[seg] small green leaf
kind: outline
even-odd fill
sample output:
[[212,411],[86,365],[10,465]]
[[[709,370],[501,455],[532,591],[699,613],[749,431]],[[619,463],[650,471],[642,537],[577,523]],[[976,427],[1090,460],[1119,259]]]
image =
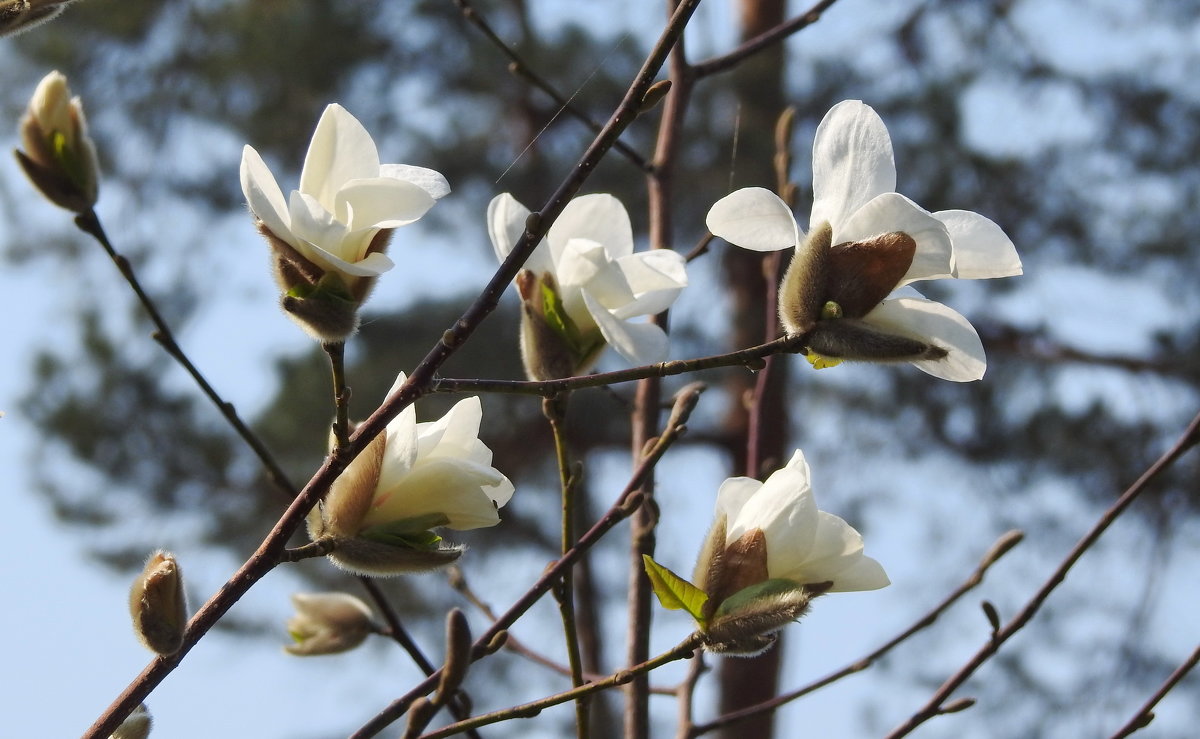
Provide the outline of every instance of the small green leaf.
[[449,523],[449,519],[442,513],[433,513],[417,517],[380,524],[366,528],[359,534],[360,538],[394,546],[427,551],[436,548],[442,538],[429,529]]
[[663,607],[672,610],[685,610],[703,627],[703,607],[708,598],[707,594],[691,583],[655,561],[647,555],[643,555],[644,566],[654,591]]
[[548,326],[563,339],[571,353],[577,357],[584,357],[586,349],[582,335],[577,326],[567,313],[558,292],[543,280],[538,283],[540,288],[542,301],[542,313]]
[[715,617],[719,617],[742,609],[747,603],[762,598],[769,598],[782,594],[802,590],[804,586],[794,581],[781,578],[773,578],[742,589],[724,600],[718,608]]

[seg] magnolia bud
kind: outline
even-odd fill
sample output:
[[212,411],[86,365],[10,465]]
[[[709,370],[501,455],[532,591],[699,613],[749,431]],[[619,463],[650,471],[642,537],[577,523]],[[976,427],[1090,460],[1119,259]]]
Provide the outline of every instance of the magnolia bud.
[[181,648],[187,621],[186,604],[181,572],[173,555],[160,550],[150,557],[143,571],[134,582],[130,594],[130,608],[135,634],[146,647],[162,655],[171,655]]
[[285,647],[285,651],[296,656],[309,656],[341,653],[355,648],[376,630],[369,607],[359,599],[343,593],[304,594],[298,593],[290,596],[298,614],[288,621],[287,628],[295,643]]
[[19,125],[23,149],[15,152],[21,167],[38,190],[53,203],[77,213],[86,213],[92,209],[98,197],[98,159],[94,145],[87,131],[87,126],[80,99],[71,97],[65,76],[55,71],[46,75],[39,84]]
[[148,739],[152,725],[152,719],[144,703],[139,705],[117,728],[110,736],[110,739]]

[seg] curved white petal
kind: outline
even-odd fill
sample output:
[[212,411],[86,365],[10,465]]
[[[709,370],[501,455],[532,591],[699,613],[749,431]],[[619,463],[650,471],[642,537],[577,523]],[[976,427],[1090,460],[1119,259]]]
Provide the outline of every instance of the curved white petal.
[[722,513],[726,516],[727,525],[735,520],[746,503],[764,485],[761,481],[747,477],[734,477],[724,480],[718,491],[716,505],[718,516]]
[[352,231],[368,227],[393,228],[409,224],[419,219],[434,205],[435,201],[425,190],[412,183],[386,178],[370,178],[349,181],[335,195],[335,212]]
[[757,251],[775,251],[796,246],[801,238],[800,230],[788,205],[774,193],[764,188],[751,187],[738,190],[718,200],[710,209],[706,217],[707,228],[715,235],[736,246]]
[[418,424],[418,455],[422,457],[435,457],[448,456],[460,458],[472,451],[477,440],[482,417],[481,402],[477,396],[472,396],[459,401],[441,418],[434,422]]
[[630,363],[636,365],[650,364],[664,361],[668,355],[669,342],[665,332],[657,325],[650,323],[630,323],[616,318],[585,290],[582,295],[586,308],[608,344]]
[[446,527],[462,530],[491,526],[499,522],[496,505],[483,488],[501,486],[507,479],[493,468],[448,458],[440,458],[421,462],[392,488],[379,486],[375,502],[363,521],[363,526],[368,526],[431,514],[445,514],[450,520]]
[[944,223],[953,243],[955,264],[955,276],[962,279],[986,279],[1020,275],[1024,271],[1014,244],[997,224],[980,214],[963,210],[948,210],[932,213],[934,217]]
[[841,518],[823,511],[817,511],[817,525],[812,547],[803,561],[771,561],[769,548],[769,571],[772,576],[791,579],[804,584],[836,580],[837,574],[849,568],[862,556],[863,546],[861,535]]
[[380,172],[380,164],[376,147],[369,134],[359,121],[340,105],[332,104],[326,107],[317,125],[306,156],[300,179],[300,191],[314,197],[327,209],[332,211],[336,192],[349,180],[376,177]]
[[597,293],[602,294],[608,291],[616,291],[625,296],[623,303],[632,299],[632,294],[611,261],[603,244],[587,239],[573,237],[562,245],[555,272],[559,285],[564,288],[590,286],[593,282],[597,283]]
[[291,244],[293,239],[291,232],[287,203],[277,183],[269,169],[256,150],[247,145],[243,150],[243,155],[240,167],[240,178],[242,189],[251,210],[274,235]]
[[896,175],[893,152],[886,126],[874,110],[860,101],[848,100],[835,105],[826,115],[817,128],[813,152],[813,178],[814,200],[809,226],[828,221],[836,231],[848,216],[876,196],[895,191]]
[[450,187],[445,177],[440,173],[434,170],[418,166],[403,164],[382,164],[379,168],[379,176],[408,182],[418,186],[436,200],[441,198],[450,193]]
[[[498,260],[502,262],[512,250],[523,234],[530,211],[508,193],[503,193],[494,197],[489,203],[486,216],[489,236]],[[523,266],[537,273],[555,272],[547,244],[543,241],[534,250]]]
[[590,194],[573,199],[551,226],[546,237],[556,254],[572,239],[587,239],[603,245],[610,258],[617,258],[633,253],[633,238],[631,222],[625,208],[617,198],[607,194]]
[[879,562],[870,557],[862,556],[849,567],[837,573],[834,578],[834,584],[829,592],[845,592],[874,590],[888,586],[891,582]]
[[622,319],[645,315],[655,315],[669,309],[687,283],[687,278],[684,258],[676,252],[662,249],[635,254],[617,260],[616,265],[634,296],[633,300],[615,310],[615,315]]
[[805,456],[801,449],[796,449],[785,467],[796,471],[803,475],[806,484],[811,485],[811,476],[810,469]]
[[817,526],[817,509],[807,478],[800,470],[786,467],[773,473],[758,492],[743,507],[736,518],[729,522],[728,540],[732,540],[755,528],[761,529],[766,537],[769,573],[774,577],[777,569],[784,571],[792,564],[805,561],[812,548]]
[[948,354],[944,359],[919,361],[911,363],[923,371],[938,378],[960,382],[982,379],[986,368],[985,353],[977,332],[965,317],[941,303],[921,298],[905,297],[885,300],[864,317],[864,321],[885,329],[927,340],[946,350]]
[[384,451],[380,469],[380,475],[376,485],[377,490],[387,490],[395,487],[409,474],[417,460],[417,426],[414,406],[410,404],[388,423],[385,431],[386,435]]
[[902,286],[917,280],[947,278],[953,275],[954,250],[949,233],[942,222],[904,196],[897,193],[885,193],[874,198],[855,211],[839,226],[834,226],[833,243],[858,242],[886,233],[902,232],[915,239],[917,248],[910,267],[897,286]]

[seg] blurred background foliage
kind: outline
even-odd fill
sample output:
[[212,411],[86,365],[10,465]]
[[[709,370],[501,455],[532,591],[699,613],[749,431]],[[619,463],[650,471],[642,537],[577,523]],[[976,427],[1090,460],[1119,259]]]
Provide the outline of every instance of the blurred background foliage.
[[[932,502],[987,480],[980,502],[1000,530],[1019,523],[1051,563],[1081,533],[1084,520],[1026,514],[1052,487],[1094,512],[1116,496],[1175,437],[1198,406],[1200,340],[1195,235],[1200,228],[1200,49],[1166,30],[1198,26],[1196,2],[1094,2],[1076,19],[1066,3],[1026,0],[890,2],[844,0],[786,46],[773,70],[714,75],[699,81],[688,116],[675,196],[676,249],[687,251],[704,235],[703,213],[733,186],[768,185],[771,132],[739,120],[740,98],[779,97],[798,108],[793,175],[807,202],[812,132],[826,109],[843,98],[862,98],[881,114],[893,136],[901,191],[930,210],[966,207],[1002,224],[1026,260],[1025,278],[924,288],[973,319],[990,353],[986,379],[966,386],[936,381],[909,368],[817,372],[794,362],[788,405],[793,437],[845,492],[827,492],[824,505],[851,520],[899,505],[878,460],[941,460],[943,475],[926,480]],[[368,316],[350,351],[355,412],[365,417],[401,369],[412,368],[465,307],[486,274],[454,292],[405,298],[406,285],[438,260],[412,256],[418,248],[491,260],[482,215],[492,194],[507,190],[535,210],[566,173],[592,134],[540,92],[506,71],[506,61],[448,0],[408,3],[272,0],[85,0],[45,30],[11,40],[29,68],[9,74],[4,103],[12,121],[42,70],[62,69],[85,101],[104,164],[100,213],[181,330],[203,317],[209,296],[234,297],[207,276],[206,249],[231,237],[246,253],[258,249],[236,180],[238,146],[247,141],[267,157],[285,190],[295,182],[313,124],[327,102],[343,102],[375,136],[383,159],[434,167],[447,175],[456,193],[397,242],[397,271],[380,282],[383,309]],[[250,453],[190,386],[164,380],[170,362],[145,335],[147,322],[98,266],[69,304],[74,339],[31,358],[38,378],[24,404],[46,437],[35,461],[41,494],[109,566],[132,570],[167,530],[228,549],[239,560],[252,550],[287,501],[263,477]],[[1098,693],[1148,693],[1175,661],[1139,630],[1155,593],[1149,576],[1053,603],[1038,635],[1009,652],[986,684],[971,684],[995,736],[1083,736],[1071,718]],[[618,2],[620,13],[575,15],[569,3],[479,0],[478,7],[529,65],[600,122],[615,105],[662,22],[659,3]],[[487,396],[483,437],[520,491],[505,514],[504,536],[470,535],[466,569],[485,572],[492,548],[524,546],[544,560],[558,547],[551,441],[535,398]],[[330,413],[326,360],[315,348],[279,353],[251,420],[297,484],[307,479],[324,454]],[[1180,550],[1194,551],[1197,464],[1187,458],[1131,512],[1154,551],[1135,566],[1151,568]],[[729,299],[722,290],[720,243],[692,265],[694,292],[672,315],[675,358],[730,350]],[[572,447],[583,458],[628,448],[625,412],[633,386],[577,393],[571,408]],[[514,304],[507,301],[442,372],[447,376],[519,378]],[[14,234],[4,242],[10,270],[43,260],[67,264],[92,247],[79,236],[22,227],[27,192],[4,192],[0,204]],[[931,561],[956,557],[960,565],[912,588],[928,600],[969,569],[981,541],[960,542],[937,516],[911,535]],[[686,443],[729,458],[738,438],[719,409],[738,401],[718,388],[728,373],[717,372]],[[640,231],[646,227],[644,181],[635,165],[612,153],[585,188],[621,196]],[[1083,614],[1105,614],[1122,634],[1119,667],[1087,668],[1095,643],[1069,636]],[[458,602],[438,577],[387,582],[405,615]],[[735,34],[704,18],[703,7],[689,39],[693,61],[729,49]],[[945,675],[911,660],[885,666],[891,679],[932,687]],[[637,121],[623,140],[649,157],[658,114]],[[833,54],[810,41],[833,24],[857,43]],[[616,480],[589,473],[594,509],[608,506]],[[302,570],[321,586],[351,587],[334,569],[309,563]],[[1038,662],[1058,653],[1084,667],[1065,675]],[[418,405],[423,420],[445,411],[454,398],[433,398]],[[866,708],[859,728],[875,734],[890,721]],[[1015,573],[1004,585],[1018,598],[1036,575]],[[619,568],[603,596],[623,600]],[[268,312],[262,289],[245,312]],[[239,263],[265,269],[265,250]],[[604,664],[616,666],[617,641]]]

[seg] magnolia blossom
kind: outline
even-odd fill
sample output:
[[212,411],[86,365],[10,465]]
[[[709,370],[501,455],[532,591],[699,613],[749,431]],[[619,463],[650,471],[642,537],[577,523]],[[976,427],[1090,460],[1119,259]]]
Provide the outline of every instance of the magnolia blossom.
[[861,535],[839,517],[817,509],[810,481],[810,471],[802,451],[796,450],[788,465],[774,473],[764,482],[746,477],[729,478],[719,488],[716,507],[718,518],[724,517],[727,551],[738,542],[761,534],[765,548],[765,573],[768,578],[784,579],[803,585],[833,582],[826,592],[860,591],[882,588],[890,583],[879,562],[864,555]]
[[[608,194],[591,194],[571,200],[526,262],[518,281],[524,308],[522,349],[527,371],[533,379],[550,379],[586,372],[608,344],[634,365],[664,361],[668,348],[667,336],[657,324],[629,321],[639,316],[654,315],[668,309],[688,281],[683,256],[669,250],[655,250],[634,254],[631,221],[621,202]],[[504,261],[522,235],[530,211],[505,192],[492,200],[488,209],[489,232],[497,257]]]
[[[859,101],[843,101],[830,110],[817,129],[813,155],[813,201],[808,242],[788,207],[778,196],[762,188],[741,189],[716,202],[706,218],[711,232],[740,247],[762,251],[799,247],[779,295],[781,319],[790,334],[804,334],[820,326],[822,335],[848,346],[843,358],[910,361],[928,374],[958,382],[982,378],[986,365],[983,347],[973,327],[962,315],[911,290],[884,300],[888,293],[917,281],[950,278],[979,279],[1021,275],[1022,267],[1013,244],[995,223],[976,213],[958,210],[930,213],[895,191],[896,175],[891,142],[885,126],[873,109]],[[904,354],[902,338],[923,349]]]
[[[357,326],[356,310],[377,277],[394,265],[384,252],[393,229],[416,221],[450,190],[445,178],[434,170],[403,164],[381,164],[374,142],[360,122],[338,104],[327,106],[317,125],[304,162],[298,190],[293,190],[286,198],[259,154],[250,145],[244,148],[240,172],[242,188],[250,208],[275,252],[278,282],[293,303],[284,307],[306,327],[324,339],[344,338]],[[316,294],[345,301],[353,321],[342,315],[333,319],[309,318],[310,311],[295,301],[311,298]]]
[[[336,480],[323,503],[309,515],[309,531],[314,541],[328,542],[333,548],[329,558],[349,571],[384,575],[431,569],[459,558],[463,548],[446,544],[431,530],[442,527],[463,530],[494,526],[499,522],[498,509],[509,501],[515,489],[507,478],[491,466],[492,452],[478,438],[482,413],[479,398],[471,397],[460,401],[439,421],[417,423],[413,405],[398,414]],[[391,392],[399,388],[407,378],[401,372]]]
[[348,651],[358,646],[375,630],[371,610],[362,600],[348,594],[332,592],[333,593],[293,594],[291,599],[297,613],[287,622],[287,628],[295,643],[284,648],[288,653],[299,656],[310,656],[332,654]]
[[20,122],[20,132],[23,149],[16,152],[17,159],[27,175],[38,189],[55,204],[78,213],[85,213],[93,207],[98,197],[99,166],[95,146],[89,135],[80,97],[72,97],[65,75],[53,70],[40,81]]

